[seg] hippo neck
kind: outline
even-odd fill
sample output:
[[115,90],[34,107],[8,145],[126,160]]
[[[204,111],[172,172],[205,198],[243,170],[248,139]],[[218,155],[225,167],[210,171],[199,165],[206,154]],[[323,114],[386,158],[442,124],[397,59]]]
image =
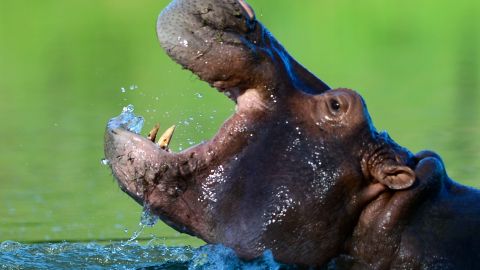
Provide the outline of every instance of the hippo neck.
[[387,189],[371,201],[363,208],[348,240],[345,247],[345,253],[349,255],[355,266],[371,269],[390,269],[394,260],[400,260],[408,258],[409,254],[403,254],[403,258],[399,258],[402,242],[409,241],[408,237],[404,238],[408,232],[409,228],[417,226],[414,223],[421,223],[421,226],[428,226],[427,231],[432,231],[431,224],[426,224],[419,220],[424,216],[431,215],[430,209],[443,200],[445,195],[449,193],[452,186],[458,188],[457,184],[447,177],[444,178],[439,176],[429,178],[417,183],[409,189],[396,191]]

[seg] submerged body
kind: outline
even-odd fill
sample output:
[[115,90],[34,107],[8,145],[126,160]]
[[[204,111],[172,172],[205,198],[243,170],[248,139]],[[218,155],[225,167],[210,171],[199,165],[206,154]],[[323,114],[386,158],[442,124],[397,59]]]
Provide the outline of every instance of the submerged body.
[[237,104],[236,112],[221,128],[212,140],[179,153],[166,151],[148,139],[128,131],[118,122],[110,121],[105,136],[105,153],[114,174],[123,190],[138,202],[147,205],[151,211],[177,230],[197,236],[209,243],[221,243],[235,250],[238,255],[247,259],[256,258],[269,249],[279,262],[320,267],[335,258],[349,258],[344,264],[351,268],[428,268],[435,267],[457,269],[470,267],[480,261],[480,237],[475,232],[480,226],[480,195],[478,191],[458,185],[449,179],[438,156],[429,152],[414,155],[391,140],[386,134],[377,132],[373,126],[363,100],[357,93],[347,89],[333,90],[297,63],[255,18],[253,11],[243,0],[175,0],[162,12],[158,22],[158,36],[163,47],[172,58],[227,95]]

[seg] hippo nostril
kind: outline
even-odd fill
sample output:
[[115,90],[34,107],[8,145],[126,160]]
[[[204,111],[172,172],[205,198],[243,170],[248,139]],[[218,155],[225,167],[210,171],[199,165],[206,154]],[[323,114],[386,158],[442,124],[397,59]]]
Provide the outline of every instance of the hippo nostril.
[[238,0],[239,3],[244,10],[248,15],[250,20],[254,20],[255,18],[255,14],[253,10],[246,1],[242,0]]

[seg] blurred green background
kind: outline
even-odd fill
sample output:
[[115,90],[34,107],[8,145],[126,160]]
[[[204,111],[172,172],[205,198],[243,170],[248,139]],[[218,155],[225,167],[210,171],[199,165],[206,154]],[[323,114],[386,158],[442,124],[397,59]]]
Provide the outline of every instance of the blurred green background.
[[[172,148],[177,150],[211,137],[219,126],[233,111],[231,102],[170,60],[156,42],[155,23],[158,12],[168,4],[168,0],[0,0],[0,241],[11,240],[26,242],[57,241],[93,241],[129,238],[138,228],[141,208],[119,190],[107,167],[100,164],[103,153],[103,131],[107,120],[120,113],[123,106],[134,103],[137,112],[146,118],[146,130],[159,121],[164,128],[172,124],[179,124]],[[449,175],[463,183],[480,188],[480,1],[468,0],[449,1],[429,0],[418,1],[368,0],[359,1],[323,0],[280,1],[276,0],[250,0],[258,17],[297,59],[333,87],[349,87],[358,90],[365,98],[376,126],[389,132],[396,141],[414,151],[428,148],[439,152],[444,157]],[[198,244],[202,242],[177,233],[160,224],[143,232],[142,237],[150,238],[152,233],[167,244]]]

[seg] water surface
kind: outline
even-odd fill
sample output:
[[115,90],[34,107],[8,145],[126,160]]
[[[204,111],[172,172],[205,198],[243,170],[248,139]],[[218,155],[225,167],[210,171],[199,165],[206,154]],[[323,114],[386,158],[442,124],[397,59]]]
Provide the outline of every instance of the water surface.
[[262,257],[254,261],[246,262],[239,259],[232,250],[221,246],[210,245],[197,248],[187,247],[170,247],[162,245],[141,245],[137,243],[114,243],[106,245],[102,245],[95,243],[57,243],[25,245],[15,242],[7,241],[0,244],[0,270],[31,269],[44,270],[59,269],[86,269],[90,270],[111,269],[133,270],[137,269],[154,270],[158,269],[181,270],[223,269],[268,270],[286,269],[286,267],[274,261],[272,254],[268,252]]
[[[159,121],[163,130],[175,123],[178,127],[172,143],[174,151],[210,138],[232,111],[234,104],[167,58],[157,43],[154,29],[156,17],[169,1],[165,0],[46,0],[40,1],[0,0],[0,241],[10,240],[23,243],[60,242],[93,242],[129,239],[137,228],[142,207],[120,191],[107,168],[99,162],[103,157],[103,134],[106,122],[128,104],[134,104],[138,114],[145,116],[145,131]],[[369,0],[359,1],[305,0],[293,5],[291,1],[250,0],[259,18],[298,60],[333,87],[349,87],[358,90],[364,96],[376,126],[389,132],[396,141],[414,151],[433,149],[441,154],[451,177],[466,184],[480,188],[480,1],[463,0],[385,1]],[[166,245],[199,247],[202,241],[177,233],[161,223],[145,230],[140,239],[152,239],[151,234]],[[36,245],[21,246],[21,250],[42,248]],[[87,253],[88,245],[79,247]]]

